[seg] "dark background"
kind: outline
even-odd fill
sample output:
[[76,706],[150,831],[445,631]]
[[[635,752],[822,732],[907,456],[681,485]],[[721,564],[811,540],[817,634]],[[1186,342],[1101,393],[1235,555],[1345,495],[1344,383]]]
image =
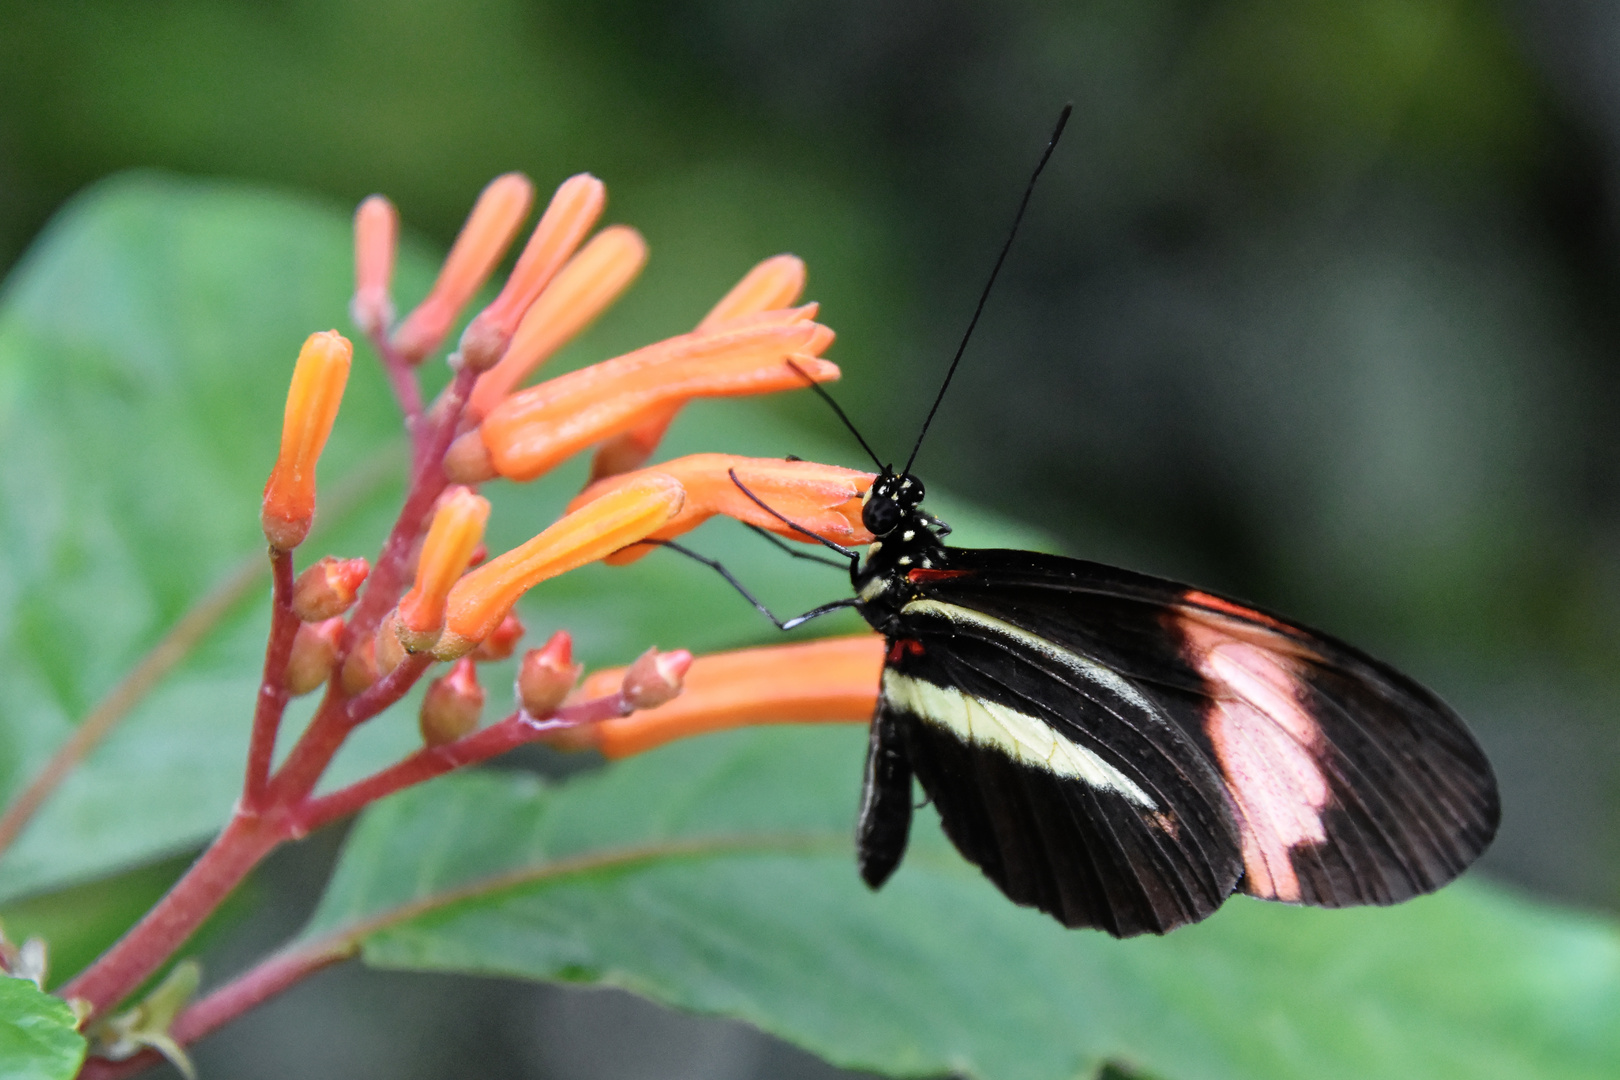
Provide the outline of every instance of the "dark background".
[[[1046,529],[1069,551],[1241,594],[1354,640],[1430,682],[1471,720],[1501,771],[1506,824],[1482,872],[1541,896],[1612,911],[1620,900],[1620,462],[1617,458],[1616,167],[1620,146],[1620,10],[1599,0],[1112,0],[1087,3],[701,0],[679,3],[302,0],[0,4],[0,265],[9,266],[61,201],[107,173],[142,166],[291,187],[345,206],[384,190],[419,234],[444,245],[483,182],[516,167],[546,188],[584,168],[609,182],[611,215],[647,233],[657,273],[688,287],[697,313],[758,256],[789,249],[805,256],[846,376],[838,396],[880,451],[903,459],[1002,237],[1024,178],[1062,101],[1077,110],[917,469],[930,481]],[[345,970],[319,979],[202,1048],[206,1076],[820,1076],[824,1067],[735,1025],[688,1021],[620,995]],[[324,871],[320,849],[281,856],[264,882],[281,915],[218,946],[224,969],[292,930]],[[831,428],[812,401],[781,404],[798,423]]]

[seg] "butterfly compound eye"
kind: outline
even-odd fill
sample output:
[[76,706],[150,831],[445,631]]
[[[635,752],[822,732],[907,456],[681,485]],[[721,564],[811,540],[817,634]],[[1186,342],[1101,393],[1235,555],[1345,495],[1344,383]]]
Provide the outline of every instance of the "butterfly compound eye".
[[902,509],[890,495],[874,490],[873,494],[865,503],[862,510],[862,521],[865,528],[875,536],[884,536],[898,527],[904,516]]

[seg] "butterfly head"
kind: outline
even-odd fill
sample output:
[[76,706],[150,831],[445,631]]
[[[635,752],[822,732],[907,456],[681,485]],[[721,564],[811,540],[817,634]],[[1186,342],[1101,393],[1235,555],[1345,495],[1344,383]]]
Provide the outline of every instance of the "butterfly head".
[[885,537],[912,519],[924,498],[924,485],[918,478],[906,473],[896,475],[885,471],[873,483],[863,498],[862,521],[865,528],[876,537]]

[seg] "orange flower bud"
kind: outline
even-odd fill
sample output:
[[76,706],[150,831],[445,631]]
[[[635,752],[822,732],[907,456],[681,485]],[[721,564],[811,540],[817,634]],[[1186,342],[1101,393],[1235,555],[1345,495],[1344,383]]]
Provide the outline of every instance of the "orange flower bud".
[[446,600],[451,588],[467,569],[472,555],[481,542],[490,507],[488,501],[464,486],[451,486],[441,497],[421,549],[413,587],[400,602],[395,615],[400,640],[410,652],[421,652],[431,648],[443,629]]
[[647,244],[636,230],[617,224],[601,231],[559,271],[554,279],[528,309],[499,363],[481,375],[467,404],[467,415],[475,421],[481,419],[553,354],[596,319],[637,276],[647,260]]
[[335,664],[338,644],[344,628],[344,620],[338,616],[323,621],[307,622],[299,628],[295,637],[283,683],[291,696],[300,696],[310,692],[327,682]]
[[638,709],[653,709],[674,699],[682,690],[685,677],[693,662],[692,654],[684,649],[662,654],[655,648],[649,648],[625,672],[621,688],[625,701],[632,707]]
[[605,186],[596,177],[582,173],[568,179],[558,188],[496,301],[475,317],[464,332],[459,346],[465,363],[474,370],[483,371],[494,365],[505,351],[520,320],[561,266],[574,252],[599,217],[606,200]]
[[751,326],[714,333],[684,335],[559,377],[511,394],[486,417],[478,430],[498,474],[519,481],[537,477],[585,447],[643,423],[669,405],[693,398],[758,394],[803,387],[806,379],[786,363],[790,359],[811,379],[820,382],[838,378],[838,366],[815,356],[832,342],[833,332],[813,322],[795,322],[785,325]]
[[520,705],[527,716],[541,718],[549,715],[562,703],[579,680],[583,666],[572,661],[571,638],[567,632],[558,630],[543,648],[526,651],[521,663],[516,685]]
[[[873,538],[862,523],[862,497],[875,478],[874,474],[806,461],[748,458],[724,454],[696,454],[666,462],[644,471],[598,481],[576,496],[568,509],[573,510],[635,478],[651,474],[666,475],[678,481],[688,494],[680,512],[647,539],[670,540],[700,525],[717,513],[801,542],[814,542],[749,498],[730,477],[733,470],[750,492],[786,519],[826,539],[848,546],[869,543]],[[621,565],[638,560],[654,549],[652,544],[639,544],[607,557],[609,565]]]
[[293,589],[291,607],[299,619],[307,623],[321,622],[342,614],[354,603],[359,589],[369,575],[370,563],[364,558],[342,560],[326,555],[300,574]]
[[484,704],[485,694],[477,679],[476,666],[469,656],[455,663],[448,673],[432,682],[425,693],[419,713],[419,727],[425,746],[434,747],[452,742],[468,734],[476,728]]
[[334,330],[310,335],[300,351],[287,398],[280,453],[265,488],[260,519],[267,539],[273,548],[290,551],[303,541],[312,523],[315,507],[316,466],[338,411],[351,364],[352,346],[348,340]]
[[[875,709],[885,649],[884,639],[874,633],[736,651],[696,658],[685,676],[685,690],[678,698],[657,708],[620,719],[611,719],[578,730],[578,740],[594,746],[611,759],[640,753],[673,740],[736,727],[776,723],[833,722],[868,722]],[[628,674],[623,668],[594,672],[580,688],[580,697],[597,697],[613,692]]]
[[372,195],[362,201],[356,211],[354,225],[356,289],[350,305],[351,318],[367,336],[381,334],[389,328],[394,317],[390,288],[397,250],[398,216],[393,204],[384,196]]
[[515,613],[508,613],[492,633],[471,654],[474,659],[480,662],[498,662],[510,657],[525,633],[525,626]]
[[566,516],[528,542],[467,573],[450,589],[445,630],[432,652],[440,659],[457,659],[488,637],[498,626],[523,593],[541,581],[596,560],[657,530],[678,512],[685,497],[679,483],[667,477],[646,476],[637,483],[628,483]]
[[414,365],[438,348],[464,306],[484,283],[507,249],[530,208],[533,197],[533,184],[520,173],[508,173],[496,178],[483,190],[451,249],[428,296],[412,312],[394,334],[393,345],[403,360]]
[[354,646],[346,658],[340,672],[339,683],[344,693],[352,697],[358,695],[376,682],[380,676],[376,660],[376,637],[369,637]]
[[[813,304],[797,309],[788,308],[802,293],[806,278],[806,266],[797,257],[783,254],[767,259],[756,265],[705,317],[697,327],[697,332],[712,332],[742,320],[769,312],[790,317],[788,321],[814,319],[817,306]],[[653,411],[633,428],[604,442],[594,455],[590,475],[591,482],[630,471],[639,467],[649,459],[685,402],[678,402]]]
[[704,318],[697,329],[708,330],[736,318],[774,309],[786,308],[796,302],[803,292],[807,274],[804,262],[791,254],[782,254],[764,260],[751,269]]

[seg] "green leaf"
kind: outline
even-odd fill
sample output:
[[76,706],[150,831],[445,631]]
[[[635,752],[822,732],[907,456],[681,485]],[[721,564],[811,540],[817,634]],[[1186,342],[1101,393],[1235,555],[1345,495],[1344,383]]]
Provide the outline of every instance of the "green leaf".
[[64,1001],[44,993],[27,980],[0,975],[0,1074],[11,1080],[69,1080],[76,1075],[86,1053],[86,1039],[77,1031],[74,1013]]
[[[352,267],[348,212],[252,188],[137,173],[101,184],[66,208],[9,280],[0,307],[0,687],[0,805],[15,795],[83,717],[200,596],[263,554],[257,503],[276,450],[283,397],[299,345],[310,331],[345,326]],[[62,786],[0,863],[0,901],[52,891],[199,845],[222,823],[238,791],[266,624],[267,578]],[[659,552],[628,569],[593,567],[545,584],[522,610],[536,636],[568,626],[589,663],[626,663],[650,644],[707,650],[770,639],[777,632],[703,568]],[[301,566],[326,552],[375,555],[398,499],[400,420],[377,366],[362,347],[322,467],[321,531],[300,553]],[[758,402],[699,403],[672,430],[666,453],[718,450],[839,460],[853,447],[826,447],[785,427]],[[847,591],[843,575],[806,565],[784,572],[782,555],[731,523],[715,523],[692,538],[793,614]],[[570,351],[575,360],[594,360],[689,327],[700,317],[677,274],[659,292],[634,294]],[[495,506],[488,542],[495,551],[521,542],[555,519],[584,478],[582,461],[539,484],[489,486]],[[364,728],[334,766],[333,782],[356,777],[411,751],[417,738],[408,705]],[[402,306],[425,292],[434,260],[407,244],[397,278]],[[359,484],[360,497],[335,513],[333,492]],[[990,523],[976,530],[981,538],[1029,539]],[[815,631],[855,630],[860,620],[848,616]],[[510,671],[494,669],[485,685],[510,686]],[[308,716],[295,704],[290,732]],[[442,378],[443,364],[428,364],[428,378]]]
[[1299,1077],[1594,1078],[1620,1075],[1620,936],[1612,922],[1550,910],[1473,881],[1393,909],[1311,910],[1236,898],[1208,922],[1161,938],[1118,942],[1099,933],[1064,930],[1048,918],[1010,904],[949,848],[926,810],[906,862],[882,893],[868,893],[855,874],[850,838],[865,738],[858,728],[805,726],[729,733],[680,743],[549,790],[523,775],[455,775],[371,808],[353,834],[308,936],[358,937],[371,965],[586,982],[624,987],[683,1009],[739,1017],[839,1064],[899,1075],[953,1073],[1002,1080],[1045,1080],[1086,1075],[1106,1061],[1173,1079]]

